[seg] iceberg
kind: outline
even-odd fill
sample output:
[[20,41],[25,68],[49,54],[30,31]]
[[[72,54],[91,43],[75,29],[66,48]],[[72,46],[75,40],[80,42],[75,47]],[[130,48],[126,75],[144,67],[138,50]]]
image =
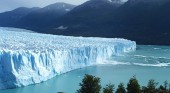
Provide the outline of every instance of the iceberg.
[[64,36],[44,34],[24,32],[24,30],[23,29],[19,29],[7,28],[9,29],[0,28],[0,89],[4,89],[20,87],[38,83],[45,81],[57,75],[71,71],[80,68],[93,65],[100,64],[104,63],[105,61],[106,60],[112,56],[116,56],[120,55],[125,52],[135,51],[136,47],[136,43],[133,41],[128,40],[124,39],[114,38],[107,38],[87,37],[89,38],[81,37]]

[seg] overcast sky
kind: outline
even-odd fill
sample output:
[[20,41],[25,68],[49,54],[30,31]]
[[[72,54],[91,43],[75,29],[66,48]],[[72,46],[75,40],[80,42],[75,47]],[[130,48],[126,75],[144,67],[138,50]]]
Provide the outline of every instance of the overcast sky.
[[72,4],[77,5],[81,4],[86,1],[88,0],[0,0],[0,12],[2,12],[12,10],[19,7],[43,7],[50,4],[58,2],[63,2]]

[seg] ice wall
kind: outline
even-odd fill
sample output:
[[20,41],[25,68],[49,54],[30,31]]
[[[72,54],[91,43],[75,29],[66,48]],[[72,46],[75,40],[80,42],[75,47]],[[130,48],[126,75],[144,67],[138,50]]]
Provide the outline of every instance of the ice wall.
[[3,89],[19,87],[42,82],[47,80],[55,76],[69,71],[87,66],[103,63],[106,59],[112,56],[116,56],[120,54],[125,52],[134,51],[136,48],[136,43],[132,41],[123,39],[113,39],[101,38],[97,38],[89,37],[91,38],[75,37],[70,37],[53,35],[49,35],[34,33],[23,32],[23,30],[18,32],[12,31],[15,30],[10,28],[6,29],[1,29],[0,27],[0,89]]

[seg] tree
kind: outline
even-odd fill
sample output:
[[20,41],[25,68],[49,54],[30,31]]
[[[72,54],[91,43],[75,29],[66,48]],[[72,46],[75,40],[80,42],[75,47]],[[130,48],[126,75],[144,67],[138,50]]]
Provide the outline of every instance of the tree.
[[164,85],[160,85],[158,89],[157,90],[158,93],[169,93],[168,90],[168,82],[166,81],[165,80]]
[[156,90],[157,92],[158,93],[168,93],[165,89],[163,85],[159,85],[161,86]]
[[147,86],[148,92],[149,93],[155,93],[156,91],[156,87],[158,84],[159,83],[155,82],[156,81],[152,79],[150,80],[149,81]]
[[105,88],[103,88],[103,93],[113,93],[114,89],[114,85],[112,84],[108,84],[108,86],[107,84]]
[[140,86],[138,82],[138,81],[135,76],[133,77],[129,80],[129,81],[127,85],[127,93],[141,93]]
[[170,93],[170,83],[169,86],[168,92]]
[[126,93],[126,91],[123,83],[120,83],[118,86],[118,87],[115,93]]
[[144,93],[148,93],[148,88],[145,86],[143,86],[141,92]]
[[82,82],[81,84],[80,82],[80,87],[81,87],[78,91],[77,89],[77,93],[99,93],[101,89],[100,80],[100,78],[90,75],[88,75],[86,74],[83,79]]
[[164,89],[167,90],[168,86],[168,81],[166,81],[168,80],[164,81]]
[[155,82],[155,80],[151,79],[151,81],[150,79],[148,83],[146,88],[145,86],[143,87],[142,88],[142,92],[145,93],[157,93],[155,92],[159,90],[163,91],[161,90],[164,90],[164,87],[161,85],[158,90],[156,88],[156,87],[158,84],[159,83]]

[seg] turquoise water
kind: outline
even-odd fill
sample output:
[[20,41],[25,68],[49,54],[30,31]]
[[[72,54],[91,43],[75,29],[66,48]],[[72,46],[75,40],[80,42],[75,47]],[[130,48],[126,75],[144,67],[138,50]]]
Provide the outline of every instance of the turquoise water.
[[112,83],[116,85],[122,82],[126,84],[128,82],[129,78],[135,75],[138,79],[140,84],[145,85],[146,85],[149,79],[154,79],[162,84],[167,79],[170,83],[170,73],[169,75],[170,69],[170,47],[166,46],[138,46],[136,51],[135,52],[127,53],[123,54],[118,57],[114,57],[114,56],[106,61],[107,64],[97,65],[80,69],[69,72],[56,77],[40,84],[33,85],[25,87],[13,89],[4,90],[0,90],[0,93],[56,93],[60,91],[62,91],[66,93],[75,93],[78,88],[79,90],[79,84],[83,78],[84,74],[89,74],[101,77],[101,83],[103,87],[105,84]]

